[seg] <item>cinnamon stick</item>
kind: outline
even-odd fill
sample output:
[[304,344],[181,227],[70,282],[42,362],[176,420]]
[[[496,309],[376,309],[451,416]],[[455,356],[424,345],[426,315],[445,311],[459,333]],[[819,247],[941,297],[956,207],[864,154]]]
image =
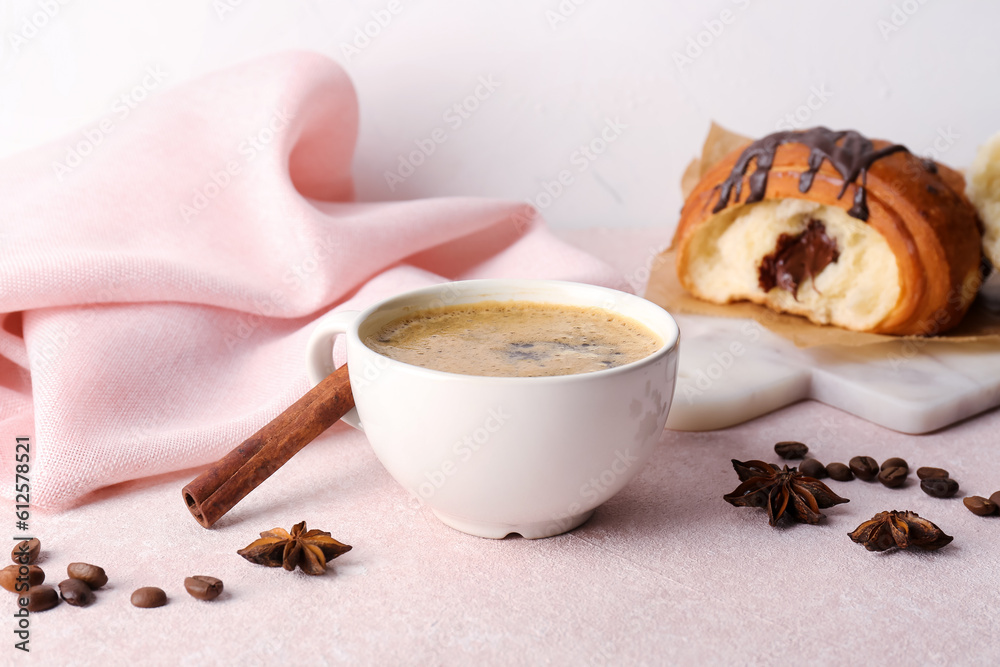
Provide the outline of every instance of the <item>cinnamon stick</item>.
[[206,528],[211,526],[301,449],[337,421],[355,405],[345,364],[332,373],[282,413],[184,487],[182,492],[187,506],[196,520]]

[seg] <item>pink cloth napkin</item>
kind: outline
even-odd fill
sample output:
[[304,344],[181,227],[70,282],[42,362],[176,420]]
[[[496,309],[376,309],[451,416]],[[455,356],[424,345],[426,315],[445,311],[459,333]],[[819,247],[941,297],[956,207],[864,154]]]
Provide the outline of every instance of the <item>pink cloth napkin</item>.
[[358,130],[358,102],[348,75],[332,61],[312,53],[275,55],[185,84],[99,121],[66,138],[0,163],[0,358],[0,451],[6,480],[13,480],[14,436],[32,435],[32,505],[57,509],[77,504],[88,492],[118,482],[206,464],[220,457],[307,391],[303,349],[313,320],[332,308],[355,309],[394,293],[440,281],[489,277],[555,278],[621,286],[609,266],[553,238],[533,210],[519,203],[469,198],[445,198],[386,203],[352,203],[351,161]]

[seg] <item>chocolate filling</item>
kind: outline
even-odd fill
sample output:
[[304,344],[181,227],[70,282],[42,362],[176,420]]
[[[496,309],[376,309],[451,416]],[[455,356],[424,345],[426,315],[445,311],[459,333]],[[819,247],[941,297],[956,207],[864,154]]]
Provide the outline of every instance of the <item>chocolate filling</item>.
[[797,235],[781,234],[778,239],[774,251],[763,258],[759,267],[759,285],[766,293],[776,286],[791,292],[796,299],[799,286],[807,278],[815,279],[829,264],[837,261],[839,257],[836,240],[827,235],[824,224],[816,219],[810,219],[805,231]]
[[712,212],[717,213],[728,206],[731,195],[735,187],[734,203],[739,203],[742,187],[742,181],[751,160],[755,160],[757,167],[748,180],[750,188],[746,203],[753,203],[763,200],[766,189],[768,175],[778,146],[787,143],[800,143],[810,148],[807,170],[799,176],[799,191],[805,194],[811,187],[815,174],[826,159],[843,178],[843,185],[837,198],[841,198],[850,184],[860,181],[854,195],[853,205],[847,212],[853,217],[866,221],[869,215],[865,189],[868,169],[877,160],[900,151],[908,151],[903,145],[891,145],[876,151],[870,140],[853,130],[833,131],[823,127],[816,127],[803,131],[784,131],[771,134],[752,143],[743,151],[726,180],[719,187],[719,199]]

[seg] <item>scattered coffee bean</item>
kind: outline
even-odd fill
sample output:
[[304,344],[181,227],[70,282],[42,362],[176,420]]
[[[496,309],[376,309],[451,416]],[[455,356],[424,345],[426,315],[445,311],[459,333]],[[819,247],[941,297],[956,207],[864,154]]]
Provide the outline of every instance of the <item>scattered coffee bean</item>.
[[917,477],[921,480],[932,478],[946,478],[950,477],[948,471],[940,468],[932,467],[921,467],[916,470]]
[[184,584],[186,591],[193,597],[200,600],[212,600],[219,596],[223,590],[223,582],[217,578],[200,575],[185,578]]
[[849,466],[854,475],[861,480],[868,481],[875,479],[879,472],[879,466],[874,458],[866,456],[857,456],[850,459]]
[[167,603],[167,598],[165,592],[161,589],[157,587],[143,587],[134,591],[131,596],[131,602],[134,606],[142,608],[150,608],[161,607]]
[[902,486],[905,482],[908,472],[908,468],[898,467],[891,467],[887,468],[883,468],[878,475],[878,480],[885,486],[891,488],[897,488]]
[[38,565],[29,565],[29,586],[36,586],[42,584],[45,579],[45,573]]
[[55,589],[47,585],[38,585],[30,588],[26,595],[28,602],[27,608],[29,612],[44,611],[52,608],[59,604],[60,598]]
[[987,516],[993,514],[997,511],[997,504],[988,499],[978,496],[971,496],[963,499],[964,505],[973,513],[980,516]]
[[842,463],[834,462],[826,465],[826,470],[829,477],[837,481],[849,481],[854,479],[854,474],[848,466]]
[[897,457],[893,457],[888,459],[887,459],[882,463],[880,467],[880,471],[884,471],[888,468],[895,467],[900,467],[909,470],[908,464],[904,459]]
[[108,578],[104,570],[100,567],[85,563],[77,562],[70,564],[67,568],[67,573],[70,578],[74,579],[78,579],[86,583],[92,589],[97,589],[102,587],[107,584]]
[[85,582],[79,579],[70,578],[59,583],[59,592],[62,599],[72,606],[86,606],[92,603],[95,598],[93,591]]
[[40,551],[40,542],[37,538],[28,539],[17,543],[11,553],[11,558],[16,564],[27,565],[34,563],[38,558]]
[[814,458],[810,458],[803,461],[798,468],[799,472],[806,476],[821,479],[827,477],[827,471],[824,465]]
[[[0,570],[0,586],[9,591],[14,592],[18,592],[17,587],[19,583],[25,583],[23,580],[19,582],[18,580],[21,576],[20,565],[10,565]],[[36,586],[42,584],[45,578],[45,573],[39,566],[33,565],[28,566],[28,577],[27,582],[29,586]]]
[[11,565],[0,570],[0,586],[11,592],[18,592],[16,590],[19,565]]
[[794,459],[803,459],[808,452],[808,447],[803,443],[795,441],[783,441],[775,444],[774,449],[777,455],[783,459],[789,460]]
[[951,498],[957,493],[959,486],[957,482],[950,478],[941,478],[933,477],[920,480],[920,487],[924,492],[933,497],[940,498]]
[[1000,491],[998,491],[994,493],[989,497],[989,500],[1000,507]]

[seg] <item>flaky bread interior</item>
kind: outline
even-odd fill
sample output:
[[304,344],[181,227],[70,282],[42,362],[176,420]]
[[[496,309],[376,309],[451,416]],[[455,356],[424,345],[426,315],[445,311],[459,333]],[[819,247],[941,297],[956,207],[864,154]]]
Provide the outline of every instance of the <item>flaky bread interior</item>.
[[[897,305],[901,292],[899,273],[895,256],[883,236],[868,224],[848,215],[843,209],[801,199],[777,199],[728,208],[715,215],[695,230],[685,252],[685,287],[699,298],[718,303],[746,300],[804,316],[817,324],[830,324],[858,331],[870,330],[884,320]],[[822,221],[828,236],[835,239],[839,256],[835,262],[829,264],[813,279],[806,277],[799,286],[797,295],[781,287],[775,287],[766,292],[759,285],[760,267],[763,259],[774,251],[782,234],[794,236],[804,232],[810,220]]]
[[997,134],[979,149],[968,174],[967,195],[976,208],[983,223],[983,233],[982,245],[984,253],[995,267],[1000,267],[1000,134]]

